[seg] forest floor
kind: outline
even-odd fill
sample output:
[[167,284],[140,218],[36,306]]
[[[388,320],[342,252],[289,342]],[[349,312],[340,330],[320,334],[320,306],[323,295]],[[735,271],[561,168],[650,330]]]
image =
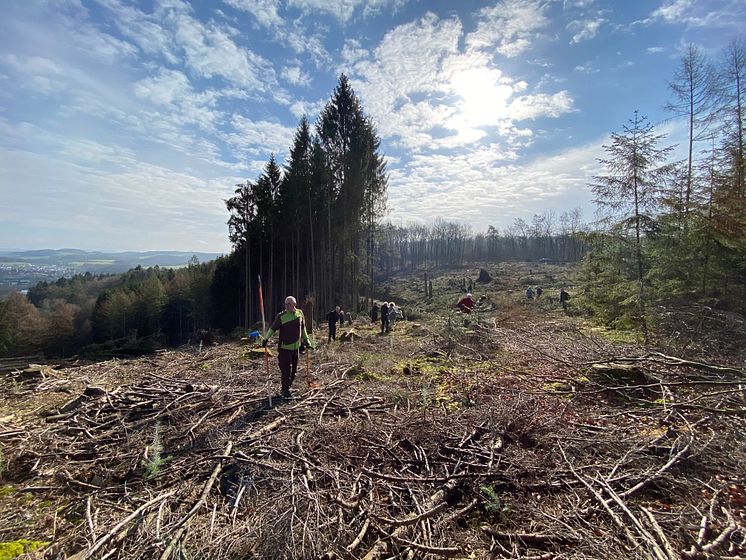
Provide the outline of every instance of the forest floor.
[[[325,326],[315,331],[318,349],[302,357],[292,399],[280,399],[276,359],[269,360],[269,375],[262,351],[244,341],[169,350],[138,359],[58,364],[0,376],[0,560],[24,553],[27,558],[506,558],[540,559],[639,558],[742,558],[746,556],[746,383],[743,317],[690,307],[668,323],[656,346],[645,348],[635,336],[602,328],[570,308],[565,314],[556,301],[560,286],[575,294],[572,267],[518,263],[486,266],[494,280],[477,285],[478,268],[432,271],[434,298],[425,297],[422,275],[396,278],[382,285],[382,299],[397,301],[407,316],[387,335],[362,317],[337,332],[349,341],[327,344]],[[470,279],[475,297],[489,295],[489,309],[467,317],[451,309]],[[539,300],[524,297],[527,285],[545,288]]]

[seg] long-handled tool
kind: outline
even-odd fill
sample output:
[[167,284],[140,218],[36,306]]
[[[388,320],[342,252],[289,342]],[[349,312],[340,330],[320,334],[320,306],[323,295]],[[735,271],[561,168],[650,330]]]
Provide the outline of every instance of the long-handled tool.
[[310,355],[310,348],[306,352],[306,379],[307,385],[309,389],[315,389],[319,388],[319,383],[313,379],[311,374]]
[[[260,274],[258,277],[258,290],[262,321],[262,336],[263,340],[266,340],[266,327],[262,287]],[[268,402],[270,409],[272,406],[272,393],[269,368],[269,357],[267,349],[265,344],[264,348],[265,366],[268,384]]]

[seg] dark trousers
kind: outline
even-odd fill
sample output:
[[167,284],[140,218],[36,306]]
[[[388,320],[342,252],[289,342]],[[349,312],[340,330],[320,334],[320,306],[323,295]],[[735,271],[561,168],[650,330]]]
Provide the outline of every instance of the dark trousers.
[[296,376],[299,358],[299,350],[289,350],[280,348],[278,354],[278,361],[281,372],[281,384],[283,392],[289,391],[290,387]]
[[389,319],[388,321],[388,316],[382,316],[381,321],[381,334],[390,330]]
[[329,336],[328,341],[331,342],[332,340],[336,340],[336,332],[337,328],[336,321],[333,323],[329,323]]

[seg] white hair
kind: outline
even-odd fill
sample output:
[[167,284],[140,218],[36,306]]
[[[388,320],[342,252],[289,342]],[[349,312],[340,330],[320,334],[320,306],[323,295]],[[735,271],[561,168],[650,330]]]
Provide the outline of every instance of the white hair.
[[471,298],[472,296],[472,294],[471,293],[467,293],[466,296],[467,297]]
[[287,296],[285,299],[285,304],[291,303],[296,304],[297,304],[296,298],[292,296]]

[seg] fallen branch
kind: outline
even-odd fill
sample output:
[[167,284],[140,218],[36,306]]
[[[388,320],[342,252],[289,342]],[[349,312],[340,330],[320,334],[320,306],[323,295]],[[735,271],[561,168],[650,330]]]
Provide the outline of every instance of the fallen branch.
[[[174,547],[185,531],[188,523],[191,518],[205,502],[211,488],[218,476],[222,468],[222,460],[215,467],[211,475],[202,491],[198,500],[184,517],[179,521],[175,527],[176,531],[160,558],[160,560],[167,560],[173,551]],[[231,451],[233,443],[229,441],[222,455],[227,456]]]

